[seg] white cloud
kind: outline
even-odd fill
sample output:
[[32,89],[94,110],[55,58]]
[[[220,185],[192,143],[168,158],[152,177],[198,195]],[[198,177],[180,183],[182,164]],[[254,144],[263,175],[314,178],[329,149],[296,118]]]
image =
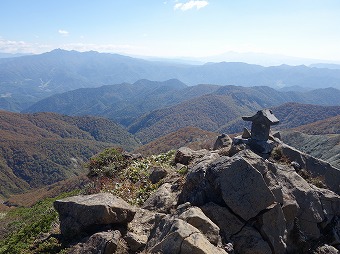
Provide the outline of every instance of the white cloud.
[[68,36],[69,34],[69,32],[68,31],[59,29],[58,32],[60,35],[64,36]]
[[58,44],[52,45],[37,43],[33,43],[22,41],[18,41],[8,40],[0,37],[0,53],[29,53],[38,54],[50,51],[56,48],[61,48],[67,50],[88,51],[95,50],[93,51],[105,52],[120,53],[135,54],[139,52],[142,48],[134,45],[124,44],[102,44],[80,43],[76,43]]
[[38,53],[46,51],[51,49],[51,47],[47,45],[40,44],[34,43],[30,43],[23,41],[17,41],[7,40],[3,38],[0,37],[0,52],[9,53]]
[[209,4],[208,1],[196,1],[192,0],[185,3],[176,3],[174,7],[175,10],[180,9],[178,10],[186,11],[191,9],[196,8],[197,10],[202,8],[208,5]]

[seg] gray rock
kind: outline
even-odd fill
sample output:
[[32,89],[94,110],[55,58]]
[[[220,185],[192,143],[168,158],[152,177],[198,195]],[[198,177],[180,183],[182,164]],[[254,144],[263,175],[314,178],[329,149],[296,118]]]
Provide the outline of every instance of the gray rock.
[[54,206],[59,214],[60,225],[61,233],[67,237],[71,237],[84,231],[91,230],[95,227],[111,224],[121,224],[125,225],[132,220],[135,214],[135,209],[122,199],[108,193],[98,193],[100,194],[75,196],[55,201]]
[[[180,204],[187,202],[191,203],[192,205],[199,206],[203,205],[208,202],[213,202],[218,203],[223,202],[222,198],[219,191],[215,189],[213,185],[208,181],[207,177],[207,170],[211,165],[212,161],[208,161],[199,163],[192,168],[190,168],[186,178],[186,181],[180,194],[179,199]],[[222,157],[225,158],[230,158],[228,157]]]
[[295,161],[292,161],[291,164],[292,167],[298,172],[301,168],[300,164]]
[[154,227],[156,215],[159,219],[165,216],[165,214],[158,213],[143,209],[137,209],[136,213],[133,220],[128,224],[128,231],[134,234],[139,236],[139,237],[147,240],[150,234],[151,229]]
[[264,213],[259,217],[258,221],[260,221],[260,231],[262,236],[264,237],[275,252],[275,254],[282,254],[286,253],[286,238],[287,236],[286,223],[283,212],[280,205],[276,204],[268,211]]
[[209,151],[204,149],[197,151],[195,151],[187,147],[182,147],[178,149],[175,156],[175,163],[180,163],[184,165],[189,165],[189,163],[198,158],[204,157]]
[[213,150],[217,150],[223,148],[230,148],[232,143],[232,139],[226,134],[222,134],[218,136],[213,147]]
[[127,233],[124,237],[124,239],[126,242],[128,246],[130,251],[135,252],[136,252],[144,248],[147,242],[147,237],[146,237],[143,235],[138,235],[131,232],[127,232]]
[[312,253],[315,254],[339,254],[340,252],[340,251],[335,248],[335,247],[327,245],[327,244],[324,245],[319,247]]
[[251,138],[251,134],[249,130],[248,129],[244,127],[243,132],[241,137],[243,138],[241,139],[246,139]]
[[220,190],[223,199],[226,204],[233,212],[237,214],[245,220],[249,220],[257,215],[275,202],[275,198],[273,194],[266,184],[260,172],[250,165],[247,161],[240,157],[229,160],[220,161],[218,164],[213,165],[210,169],[214,171],[212,175],[217,175],[215,184]]
[[238,217],[229,211],[226,207],[222,207],[214,203],[210,202],[200,207],[204,213],[205,214],[220,228],[221,234],[224,238],[224,242],[230,242],[232,236],[241,231],[241,230],[244,226],[245,223],[241,221]]
[[99,232],[94,234],[85,240],[85,242],[76,244],[69,249],[67,253],[72,254],[108,254],[115,253],[119,244],[119,240],[121,237],[121,233],[117,230],[113,232],[112,231],[106,232]]
[[161,187],[157,189],[157,191],[152,194],[151,195],[145,202],[142,207],[144,209],[149,209],[147,210],[163,213],[169,213],[171,209],[175,207],[177,204],[178,197],[179,193],[177,189],[172,184],[168,183],[164,183]]
[[320,232],[319,225],[325,218],[323,208],[317,192],[311,188],[311,187],[302,177],[298,175],[292,167],[281,165],[275,165],[277,168],[275,174],[277,182],[281,184],[283,195],[283,211],[285,215],[287,223],[287,229],[289,230],[292,228],[294,221],[292,221],[295,217],[299,218],[301,230],[306,233],[308,237],[315,239],[320,238]]
[[266,184],[261,173],[241,157],[236,156],[232,158],[227,157],[223,157],[207,165],[198,165],[191,170],[188,175],[182,192],[180,198],[180,203],[189,202],[194,205],[200,206],[208,202],[220,203],[224,202],[233,212],[237,214],[245,220],[255,217],[260,211],[264,210],[275,202],[275,198],[273,194]]
[[273,253],[269,245],[268,244],[262,237],[258,232],[258,231],[251,227],[247,226],[246,226],[242,228],[243,229],[231,238],[234,242],[234,248],[236,253],[249,254],[271,254]]
[[220,228],[205,215],[200,208],[196,207],[190,207],[190,208],[186,210],[182,213],[179,215],[179,219],[181,219],[187,222],[191,225],[198,229],[212,244],[217,245],[221,245],[221,238],[219,234],[220,230]]
[[298,150],[285,144],[283,144],[280,146],[282,150],[282,154],[287,157],[290,161],[294,161],[298,163],[302,168],[307,170],[313,177],[322,176],[324,179],[324,181],[328,188],[339,195],[340,195],[340,170],[330,165],[330,164],[319,159],[317,159]]
[[146,249],[147,253],[159,253],[170,254],[174,253],[189,254],[195,253],[196,254],[212,254],[210,253],[227,254],[224,250],[215,246],[208,241],[200,231],[188,223],[180,219],[176,219],[170,216],[166,216],[159,220],[156,224],[150,236]]
[[249,149],[246,149],[241,151],[235,156],[240,157],[241,157],[244,159],[251,165],[263,175],[268,172],[268,168],[267,164],[268,162],[263,158],[255,153]]
[[151,167],[151,172],[149,177],[150,181],[154,184],[158,182],[165,177],[168,173],[169,172],[165,169],[161,167],[153,167],[152,169]]
[[326,242],[330,244],[339,248],[340,246],[340,216],[338,215],[339,216],[334,216],[329,224],[323,229],[324,237],[326,240],[327,238]]

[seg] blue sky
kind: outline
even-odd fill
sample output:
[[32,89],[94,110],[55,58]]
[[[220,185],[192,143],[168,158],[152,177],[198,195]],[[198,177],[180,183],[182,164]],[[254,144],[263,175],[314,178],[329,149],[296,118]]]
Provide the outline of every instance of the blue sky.
[[200,57],[221,54],[228,51],[265,53],[326,60],[340,61],[340,0],[209,0],[205,1],[169,0],[80,0],[1,0],[0,7],[0,52],[15,53],[42,53],[56,48],[73,49],[80,51],[94,50],[98,51],[136,55],[167,57]]

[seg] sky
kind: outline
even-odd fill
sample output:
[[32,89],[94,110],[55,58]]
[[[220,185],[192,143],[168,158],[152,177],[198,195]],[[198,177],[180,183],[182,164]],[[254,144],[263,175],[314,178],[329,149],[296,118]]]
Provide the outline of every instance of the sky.
[[340,0],[334,0],[170,0],[0,0],[0,53],[42,53],[58,48],[69,50],[86,51],[90,50],[140,56],[167,57],[171,58],[182,57],[204,57],[217,55],[232,51],[242,53],[249,52],[281,55],[315,59],[319,59],[340,62]]

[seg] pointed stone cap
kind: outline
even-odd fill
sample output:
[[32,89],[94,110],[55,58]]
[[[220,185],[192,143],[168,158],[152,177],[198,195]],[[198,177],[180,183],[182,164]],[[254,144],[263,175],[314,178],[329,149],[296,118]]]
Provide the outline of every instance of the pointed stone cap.
[[262,122],[266,123],[270,125],[274,125],[279,123],[279,121],[275,116],[272,111],[268,109],[258,111],[255,115],[251,116],[243,116],[242,119],[246,121],[258,122]]

